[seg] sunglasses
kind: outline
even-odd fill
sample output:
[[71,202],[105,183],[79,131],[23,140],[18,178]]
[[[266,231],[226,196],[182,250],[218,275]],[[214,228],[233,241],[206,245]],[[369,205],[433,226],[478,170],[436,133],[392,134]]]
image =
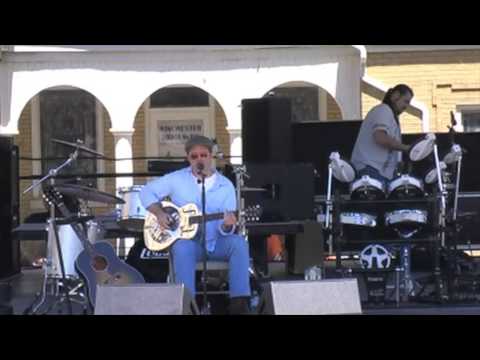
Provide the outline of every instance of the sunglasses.
[[201,153],[199,154],[193,153],[189,155],[190,159],[195,160],[200,157],[201,158],[206,159],[204,158],[208,158],[209,154],[210,153]]

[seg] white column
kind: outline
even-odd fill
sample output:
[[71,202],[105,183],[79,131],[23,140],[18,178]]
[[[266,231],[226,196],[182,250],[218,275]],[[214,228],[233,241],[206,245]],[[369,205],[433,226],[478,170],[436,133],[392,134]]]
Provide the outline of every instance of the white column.
[[[241,138],[242,130],[240,129],[233,129],[227,128],[227,130],[230,136],[230,155],[233,156],[242,156],[242,136]],[[234,157],[231,158],[231,163],[234,164],[242,164],[242,158]]]
[[[114,137],[115,155],[115,159],[128,159],[126,160],[115,161],[115,173],[133,173],[133,161],[131,158],[133,157],[132,136],[133,138],[134,129],[128,130],[120,130],[110,129],[110,130]],[[120,187],[127,187],[133,185],[133,176],[127,177],[116,177],[116,186],[117,192]]]
[[[133,153],[132,140],[134,129],[128,130],[120,130],[110,129],[110,130],[114,137],[115,154],[115,158],[118,159],[124,158],[129,160],[115,161],[115,173],[133,173],[133,160],[131,160]],[[116,254],[123,258],[127,253],[126,249],[132,247],[135,241],[135,238],[116,238]],[[127,177],[116,177],[116,194],[118,197],[118,188],[133,186],[133,176]]]

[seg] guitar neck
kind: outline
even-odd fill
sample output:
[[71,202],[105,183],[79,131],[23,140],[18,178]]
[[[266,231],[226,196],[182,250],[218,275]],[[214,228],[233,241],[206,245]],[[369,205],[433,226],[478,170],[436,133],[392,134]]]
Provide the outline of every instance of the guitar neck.
[[[205,221],[211,221],[216,220],[223,219],[224,215],[223,211],[222,213],[216,213],[208,214],[204,216],[200,215],[190,217],[189,220],[190,224],[198,224],[202,222],[205,217]],[[232,212],[237,216],[238,216],[238,211],[234,211],[236,212]]]

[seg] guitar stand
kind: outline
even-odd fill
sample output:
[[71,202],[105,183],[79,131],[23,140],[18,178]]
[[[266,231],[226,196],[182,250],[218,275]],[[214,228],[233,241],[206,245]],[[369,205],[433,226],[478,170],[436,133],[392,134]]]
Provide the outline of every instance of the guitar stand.
[[[56,227],[55,221],[49,220],[49,230],[54,237],[57,244],[57,248],[61,271],[61,277],[49,275],[49,270],[52,265],[52,255],[51,244],[47,244],[48,251],[47,256],[47,260],[44,266],[44,277],[41,292],[37,296],[32,304],[25,310],[23,314],[45,314],[50,313],[56,307],[66,302],[68,307],[68,313],[72,315],[72,309],[71,302],[82,305],[84,313],[87,313],[88,303],[85,294],[85,285],[81,279],[77,278],[72,278],[65,276],[65,272],[62,251],[60,245],[60,241]],[[46,303],[47,295],[53,296],[55,300],[43,313],[40,312],[41,306]],[[48,242],[52,241],[49,235]],[[81,299],[75,299],[76,295]],[[39,302],[36,301],[40,298]]]

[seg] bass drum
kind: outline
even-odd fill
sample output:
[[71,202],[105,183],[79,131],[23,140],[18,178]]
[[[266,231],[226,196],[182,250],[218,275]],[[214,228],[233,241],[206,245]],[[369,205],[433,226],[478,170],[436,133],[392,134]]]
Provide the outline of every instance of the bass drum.
[[421,230],[427,225],[428,217],[427,211],[423,210],[415,209],[403,209],[389,212],[385,213],[385,225],[391,228],[401,237],[405,239],[410,238]]
[[[66,277],[74,278],[78,278],[79,274],[75,268],[75,262],[78,256],[84,249],[81,241],[76,234],[71,225],[62,225],[57,226],[59,239]],[[57,243],[54,237],[50,237],[50,232],[49,235],[48,245],[49,247],[48,251],[51,255],[52,261],[51,265],[48,270],[48,275],[52,277],[62,278],[60,256],[59,258]],[[86,222],[88,241],[93,245],[97,240],[101,231],[99,228],[97,223],[93,221]]]

